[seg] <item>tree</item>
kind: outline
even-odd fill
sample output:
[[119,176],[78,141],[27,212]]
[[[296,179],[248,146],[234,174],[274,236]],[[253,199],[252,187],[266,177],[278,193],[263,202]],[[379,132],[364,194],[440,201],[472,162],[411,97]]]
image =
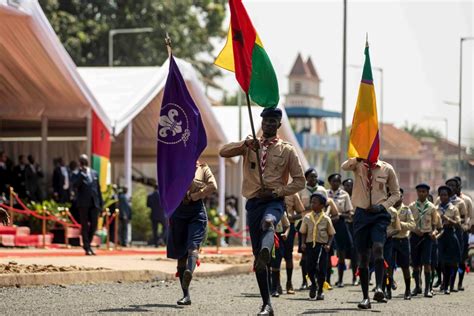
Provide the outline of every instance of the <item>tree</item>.
[[113,64],[117,66],[153,66],[160,65],[167,59],[168,54],[164,44],[164,39],[167,31],[172,39],[173,51],[176,56],[186,59],[193,63],[206,79],[211,79],[221,73],[212,63],[210,55],[214,48],[210,41],[214,38],[221,38],[226,35],[221,26],[225,16],[225,6],[226,0],[124,0],[95,0],[91,1],[71,0],[39,0],[40,4],[57,35],[74,61],[79,66],[108,66],[108,33],[110,29],[149,27],[153,28],[153,33],[123,34],[114,36],[114,53]]
[[417,126],[419,125],[414,124],[410,126],[407,123],[402,129],[413,136],[418,139],[427,137],[430,138],[439,139],[443,138],[441,132],[436,129],[430,128],[425,128],[427,129]]

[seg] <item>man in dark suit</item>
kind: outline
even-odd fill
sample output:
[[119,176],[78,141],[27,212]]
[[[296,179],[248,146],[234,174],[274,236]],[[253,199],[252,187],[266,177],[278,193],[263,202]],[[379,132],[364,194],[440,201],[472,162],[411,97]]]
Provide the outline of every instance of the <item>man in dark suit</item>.
[[19,154],[18,159],[19,164],[15,166],[13,170],[14,180],[14,187],[16,192],[20,198],[25,198],[26,196],[25,176],[26,172],[27,165],[26,163],[25,156],[24,155],[20,155]]
[[0,197],[4,194],[8,199],[10,193],[9,188],[12,183],[11,178],[11,171],[8,165],[8,160],[9,160],[5,152],[1,151],[0,152]]
[[55,168],[53,172],[53,194],[54,198],[57,202],[64,203],[69,202],[69,189],[70,185],[69,180],[69,170],[65,165],[63,160],[61,157],[56,159],[55,164]]
[[127,247],[127,239],[129,231],[129,225],[132,219],[132,211],[129,200],[127,196],[128,188],[123,186],[118,195],[119,215],[120,220],[119,233],[119,241],[121,246]]
[[84,154],[79,157],[79,169],[75,171],[72,177],[73,185],[77,194],[76,199],[77,208],[79,209],[83,247],[87,255],[95,255],[95,254],[90,245],[91,242],[97,228],[98,218],[103,206],[103,202],[100,187],[98,173],[89,167],[89,158]]
[[42,190],[41,189],[40,180],[44,175],[39,164],[35,163],[35,159],[32,155],[28,155],[28,161],[29,163],[25,171],[25,186],[27,195],[31,201],[42,202],[43,198]]
[[[153,242],[156,247],[158,247],[160,243],[166,243],[167,232],[168,226],[168,222],[167,220],[160,202],[160,197],[157,186],[155,186],[155,190],[150,194],[148,195],[147,200],[147,205],[151,210],[151,217],[153,237]],[[158,238],[158,224],[161,223],[163,228],[162,231],[162,235]]]

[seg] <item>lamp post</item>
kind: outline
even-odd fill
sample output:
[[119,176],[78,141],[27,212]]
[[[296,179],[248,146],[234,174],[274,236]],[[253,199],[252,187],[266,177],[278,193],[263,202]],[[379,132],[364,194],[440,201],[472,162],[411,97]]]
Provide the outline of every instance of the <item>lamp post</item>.
[[343,63],[342,72],[342,106],[341,117],[342,121],[341,132],[340,158],[340,165],[345,159],[347,152],[346,126],[346,62],[347,40],[347,0],[343,0],[343,40],[342,65]]
[[154,28],[148,27],[144,27],[146,28],[133,28],[117,29],[113,29],[109,30],[108,39],[108,43],[109,47],[108,52],[108,62],[110,67],[114,66],[113,65],[113,37],[118,34],[135,34],[139,33],[152,32]]
[[[372,66],[372,69],[379,72],[380,74],[380,124],[380,128],[379,135],[380,145],[382,144],[383,126],[384,119],[383,118],[384,107],[383,102],[383,68],[381,67]],[[348,65],[348,67],[352,68],[363,69],[363,66],[359,65]]]

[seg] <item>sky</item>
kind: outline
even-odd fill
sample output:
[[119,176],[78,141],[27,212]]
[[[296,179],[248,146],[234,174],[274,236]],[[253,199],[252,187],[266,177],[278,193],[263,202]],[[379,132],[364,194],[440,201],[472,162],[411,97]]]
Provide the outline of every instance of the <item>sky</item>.
[[[364,61],[364,49],[366,33],[368,33],[372,66],[383,68],[383,121],[401,127],[408,123],[437,129],[444,135],[446,129],[445,118],[449,126],[448,138],[457,143],[458,131],[458,106],[446,105],[443,101],[459,101],[459,37],[474,36],[474,1],[384,1],[362,1],[348,0],[347,15],[347,65],[362,65]],[[282,102],[288,90],[287,77],[299,51],[304,58],[311,57],[321,79],[321,95],[324,99],[324,109],[342,111],[342,40],[343,0],[322,1],[318,0],[293,1],[244,0],[243,2],[272,62],[278,77]],[[462,144],[474,146],[474,104],[473,100],[474,40],[463,43],[463,79]],[[346,92],[347,124],[351,123],[356,101],[362,70],[350,66],[347,70],[347,88]],[[219,83],[229,92],[237,90],[237,83],[232,73],[226,72]],[[381,88],[379,72],[373,71],[379,114],[381,109]],[[332,119],[329,124],[331,130],[340,129],[341,121]],[[225,42],[216,44],[216,55]]]

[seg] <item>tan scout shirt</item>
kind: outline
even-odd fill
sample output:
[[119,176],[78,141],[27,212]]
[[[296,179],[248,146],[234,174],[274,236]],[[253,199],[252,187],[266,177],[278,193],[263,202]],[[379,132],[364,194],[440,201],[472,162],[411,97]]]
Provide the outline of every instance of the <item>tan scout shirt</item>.
[[420,230],[423,233],[429,233],[433,232],[438,225],[438,218],[436,208],[434,204],[426,200],[424,204],[418,201],[412,202],[409,206],[414,218],[415,224],[415,228],[410,231]]
[[327,199],[328,195],[327,190],[322,186],[317,185],[316,188],[312,188],[307,186],[302,190],[299,193],[301,200],[306,211],[312,211],[310,199],[312,194],[317,193],[317,192],[323,194]]
[[354,213],[353,207],[351,201],[351,199],[348,193],[341,188],[340,188],[336,191],[328,190],[328,196],[333,199],[337,207],[340,214],[345,214],[349,215],[346,218],[346,222],[352,222],[352,217]]
[[469,216],[467,210],[466,204],[465,204],[463,199],[458,196],[454,196],[456,197],[450,202],[458,209],[460,216],[461,220],[461,224],[463,224],[463,227],[466,221]]
[[210,169],[208,165],[204,163],[198,163],[193,181],[186,195],[187,198],[195,201],[207,197],[211,194],[217,190],[217,184],[215,178]]
[[401,230],[401,226],[399,216],[396,208],[392,207],[391,207],[386,211],[390,214],[391,218],[391,221],[388,227],[387,228],[387,237],[392,237],[396,235]]
[[437,207],[437,211],[439,215],[440,222],[438,225],[439,229],[440,228],[447,223],[442,219],[442,215],[445,215],[446,217],[455,221],[458,226],[461,222],[460,214],[458,208],[453,205],[452,203],[448,203],[444,209],[440,204]]
[[[298,194],[296,192],[295,194],[288,196],[285,197],[285,201],[286,211],[287,212],[289,217],[291,218],[296,215],[299,214],[304,215],[305,209],[303,204]],[[294,219],[290,219],[291,224],[292,223],[296,222],[295,221]]]
[[[310,243],[314,241],[318,243],[322,243],[325,244],[329,242],[329,237],[334,235],[336,233],[331,220],[324,212],[317,214],[314,212],[306,214],[302,221],[302,224],[300,228],[300,233],[306,234],[306,243]],[[314,230],[316,225],[316,231]],[[316,240],[313,240],[315,236]]]
[[[263,174],[264,183],[265,187],[273,190],[278,196],[282,197],[294,194],[303,189],[305,184],[305,180],[301,164],[294,147],[289,143],[280,139],[268,148],[266,165]],[[243,155],[243,172],[242,195],[248,199],[255,198],[261,187],[259,172],[257,161],[256,153],[245,145],[244,141],[224,145],[221,149],[219,154],[223,157],[228,158]],[[290,175],[293,181],[288,184]]]
[[414,218],[412,212],[409,207],[403,204],[402,205],[398,210],[397,210],[400,221],[400,223],[401,229],[399,233],[393,236],[395,238],[400,239],[409,237],[410,231],[414,229],[415,229],[416,226]]
[[[392,166],[385,162],[380,160],[376,163],[376,167],[372,171],[372,205],[382,204],[387,210],[399,200],[400,195],[398,179]],[[350,158],[342,164],[341,168],[346,171],[353,171],[354,175],[354,183],[352,197],[352,203],[355,208],[360,207],[358,208],[366,209],[370,207],[370,202],[368,186],[368,170],[363,162],[359,162],[354,158]],[[387,194],[387,187],[390,194],[389,198]]]
[[468,229],[469,228],[473,225],[474,218],[473,209],[472,199],[468,196],[461,192],[461,196],[460,196],[463,200],[466,206],[467,213],[469,218],[469,221],[465,221],[467,222]]

